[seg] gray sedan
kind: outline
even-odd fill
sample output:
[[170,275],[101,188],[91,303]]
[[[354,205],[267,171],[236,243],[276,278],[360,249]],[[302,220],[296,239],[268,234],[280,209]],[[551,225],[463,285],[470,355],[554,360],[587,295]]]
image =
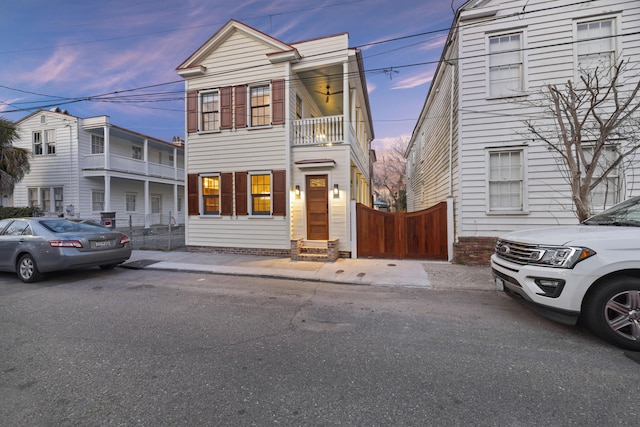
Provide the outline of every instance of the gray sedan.
[[111,269],[130,258],[131,252],[130,238],[124,234],[93,223],[85,222],[74,222],[59,218],[14,218],[0,220],[0,271],[15,272],[23,282],[34,282],[42,279],[42,273],[88,267],[98,266],[103,269]]

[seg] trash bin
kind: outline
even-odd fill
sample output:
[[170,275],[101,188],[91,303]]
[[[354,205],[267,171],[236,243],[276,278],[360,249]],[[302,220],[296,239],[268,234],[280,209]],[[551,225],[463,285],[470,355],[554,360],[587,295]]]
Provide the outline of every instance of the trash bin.
[[109,228],[115,228],[116,226],[116,213],[114,212],[101,212],[101,224],[106,227]]

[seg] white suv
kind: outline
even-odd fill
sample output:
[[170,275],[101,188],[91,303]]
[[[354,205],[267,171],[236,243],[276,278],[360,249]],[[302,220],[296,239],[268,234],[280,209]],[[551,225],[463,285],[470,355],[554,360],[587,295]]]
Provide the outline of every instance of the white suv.
[[583,319],[593,332],[604,339],[626,349],[640,351],[640,197],[634,197],[590,218],[579,225],[536,229],[512,232],[501,237],[491,258],[491,264],[496,284],[514,298],[552,320],[574,325],[579,318]]

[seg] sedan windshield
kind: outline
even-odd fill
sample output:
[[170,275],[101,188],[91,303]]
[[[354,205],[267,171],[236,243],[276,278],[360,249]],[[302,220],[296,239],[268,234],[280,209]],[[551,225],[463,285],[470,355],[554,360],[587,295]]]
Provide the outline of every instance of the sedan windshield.
[[640,197],[635,197],[619,204],[611,208],[593,216],[582,223],[586,225],[601,225],[624,226],[640,226]]

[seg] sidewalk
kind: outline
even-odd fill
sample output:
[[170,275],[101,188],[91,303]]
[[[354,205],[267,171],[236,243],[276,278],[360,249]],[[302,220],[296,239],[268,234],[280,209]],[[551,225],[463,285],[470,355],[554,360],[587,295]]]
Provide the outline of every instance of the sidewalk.
[[454,265],[447,262],[375,259],[339,259],[333,263],[302,261],[293,261],[288,258],[261,256],[174,251],[170,252],[141,250],[133,250],[130,260],[120,266],[126,268],[194,272],[229,275],[307,280],[341,284],[414,287],[434,289],[458,289],[495,290],[489,266],[468,266]]

